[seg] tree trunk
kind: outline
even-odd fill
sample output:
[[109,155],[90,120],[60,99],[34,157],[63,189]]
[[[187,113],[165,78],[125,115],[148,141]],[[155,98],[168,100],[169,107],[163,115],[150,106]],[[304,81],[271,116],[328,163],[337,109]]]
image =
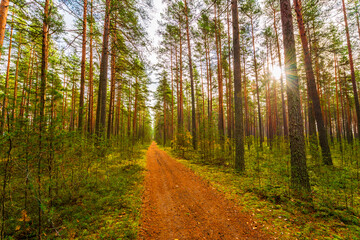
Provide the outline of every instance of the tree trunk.
[[5,35],[5,30],[7,21],[7,17],[9,8],[9,0],[1,0],[0,7],[0,58],[1,56],[1,55],[3,44],[4,39]]
[[[231,50],[230,41],[230,23],[229,10],[227,7],[227,21],[228,35],[227,33],[228,41],[229,56],[228,57],[229,65],[228,72],[229,70],[228,83],[227,89],[228,97],[228,107],[227,105],[228,111],[228,117],[227,115],[228,123],[228,137],[231,138],[232,138],[232,125],[233,127],[232,118],[233,114],[232,113],[232,84],[231,79],[232,81],[231,63],[231,59],[230,48]],[[239,50],[239,55],[240,53],[240,48]],[[240,73],[240,77],[241,79],[241,75]],[[240,59],[240,54],[239,57]],[[241,65],[240,68],[241,70]]]
[[38,187],[38,238],[41,239],[41,228],[42,216],[41,211],[42,213],[41,200],[41,168],[44,152],[42,144],[45,127],[45,102],[46,98],[45,97],[46,91],[48,63],[48,45],[49,39],[48,41],[49,27],[49,14],[50,0],[46,0],[44,8],[44,15],[42,37],[42,53],[41,72],[40,95],[40,112],[39,133],[40,131],[39,140],[39,146],[38,171],[38,180],[37,178]]
[[110,15],[110,0],[106,0],[106,8],[104,28],[102,51],[100,69],[100,77],[99,81],[98,100],[97,108],[96,125],[96,133],[98,137],[102,136],[105,132],[106,120],[106,106],[107,84],[107,77],[108,63],[108,59],[109,51],[108,53],[109,37]]
[[217,12],[216,3],[214,6],[214,14],[215,20],[214,18],[215,24],[215,38],[217,57],[217,68],[218,86],[218,90],[219,94],[218,99],[219,104],[218,109],[218,115],[219,113],[218,120],[218,127],[220,140],[220,144],[223,148],[225,131],[224,120],[223,99],[223,88],[222,71],[221,62],[222,64],[221,55],[221,44],[220,29],[220,25],[218,22],[217,16]]
[[8,56],[7,66],[5,82],[4,97],[3,102],[2,113],[1,126],[0,131],[0,135],[2,135],[3,134],[6,123],[7,109],[9,84],[10,68],[11,57],[12,43],[13,30],[13,26],[11,26],[10,39],[9,49]]
[[314,113],[319,133],[319,140],[322,152],[323,163],[326,165],[333,165],[331,155],[330,148],[328,143],[327,134],[325,127],[322,113],[321,108],[319,96],[317,91],[316,86],[315,78],[312,66],[312,62],[307,39],[303,20],[302,11],[301,0],[293,0],[296,13],[299,30],[304,54],[306,74],[307,79],[308,89],[311,99]]
[[357,89],[356,79],[354,67],[352,52],[352,48],[351,46],[349,30],[347,18],[345,2],[346,1],[342,0],[343,9],[345,26],[347,41],[348,50],[349,58],[351,73],[351,78],[353,91],[355,104],[355,108],[357,117],[357,128],[360,129],[360,110],[359,99]]
[[113,121],[112,123],[112,119],[113,113],[114,115],[113,109],[115,94],[115,81],[116,77],[115,60],[115,45],[114,41],[115,41],[112,37],[111,61],[111,74],[110,93],[110,101],[108,115],[108,121],[107,134],[107,138],[110,139],[112,131]]
[[18,54],[16,64],[15,74],[14,85],[13,103],[12,116],[11,118],[13,126],[15,123],[15,119],[17,103],[17,96],[18,84],[19,70],[19,66],[21,54],[21,34],[20,32],[18,47]]
[[196,132],[197,134],[196,125],[196,117],[195,100],[194,81],[193,72],[192,57],[190,40],[189,25],[189,21],[188,17],[189,11],[187,5],[187,1],[185,0],[185,8],[186,26],[187,42],[188,48],[189,68],[190,77],[191,93],[191,99],[192,119],[192,139],[193,147],[196,151],[197,147],[197,139]]
[[179,103],[178,124],[178,132],[183,132],[183,123],[184,119],[183,112],[183,90],[182,77],[183,73],[182,70],[183,66],[182,59],[182,38],[181,25],[181,21],[179,18],[179,43],[180,47],[179,54],[179,74],[180,72],[179,80]]
[[83,12],[83,23],[82,48],[82,52],[81,69],[81,73],[80,94],[79,106],[78,125],[78,129],[82,134],[83,130],[83,116],[84,102],[85,82],[85,71],[86,53],[86,49],[87,19],[87,0],[82,0],[84,1]]
[[260,143],[260,147],[262,150],[263,141],[264,141],[262,125],[262,120],[260,104],[259,88],[258,79],[258,71],[256,55],[255,46],[255,39],[253,23],[253,19],[250,15],[251,25],[252,40],[253,52],[253,57],[255,72],[256,93],[258,112],[259,127]]
[[309,178],[307,170],[305,148],[304,133],[303,120],[301,114],[300,95],[297,71],[295,40],[294,35],[290,0],[280,0],[281,10],[281,16],[283,31],[283,39],[285,55],[285,68],[287,84],[287,89],[290,133],[289,134],[290,139],[291,161],[291,187],[295,196],[306,199],[310,198],[309,194],[311,190],[310,187]]
[[336,91],[336,106],[337,124],[337,137],[340,144],[340,149],[342,153],[342,144],[341,127],[340,119],[339,102],[339,90],[341,89],[338,89],[338,81],[337,64],[337,59],[335,53],[334,55],[335,73]]
[[133,144],[135,144],[137,128],[136,127],[137,122],[138,108],[138,94],[139,88],[138,81],[138,77],[136,77],[135,88],[135,100],[134,105],[133,122]]
[[91,135],[93,132],[93,123],[94,125],[93,116],[93,100],[94,96],[93,81],[93,0],[91,0],[91,14],[90,33],[90,57],[89,76],[89,93],[88,120],[88,131]]
[[233,24],[233,41],[234,59],[233,63],[234,81],[234,85],[235,89],[234,91],[235,113],[235,136],[234,134],[235,142],[235,169],[241,171],[245,171],[244,146],[244,140],[243,117],[242,101],[241,86],[241,70],[240,49],[239,32],[238,13],[238,9],[237,0],[232,0],[231,3],[232,14]]
[[21,100],[19,118],[21,119],[23,118],[25,109],[26,97],[29,93],[30,89],[31,81],[30,79],[32,78],[33,68],[34,59],[35,49],[32,49],[31,47],[30,52],[28,66],[27,65],[28,70],[27,73],[26,78],[23,84],[23,88]]
[[173,138],[174,132],[174,88],[173,81],[174,83],[173,74],[173,55],[172,46],[171,49],[171,57],[170,55],[171,61],[170,59],[171,65],[171,138]]

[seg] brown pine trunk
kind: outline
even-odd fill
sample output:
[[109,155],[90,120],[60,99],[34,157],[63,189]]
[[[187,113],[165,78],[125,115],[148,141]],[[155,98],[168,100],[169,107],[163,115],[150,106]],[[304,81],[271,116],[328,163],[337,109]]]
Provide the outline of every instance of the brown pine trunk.
[[1,0],[0,7],[0,58],[1,56],[1,52],[3,45],[3,43],[5,35],[5,30],[7,21],[7,17],[9,8],[9,0]]
[[63,130],[65,130],[66,116],[67,99],[67,90],[66,75],[64,70],[64,74],[63,89],[64,89],[63,92],[63,97],[62,114],[62,126]]
[[188,15],[189,11],[187,4],[187,1],[185,0],[185,9],[186,27],[187,41],[188,49],[189,69],[190,78],[191,96],[192,126],[192,139],[193,147],[196,151],[197,147],[197,141],[196,118],[195,99],[194,81],[193,72],[192,57],[190,40],[189,23]]
[[[247,81],[246,68],[246,55],[245,51],[243,51],[242,58],[243,58],[244,70],[243,78],[244,86],[244,94],[245,112],[245,134],[247,137],[250,136],[251,131],[250,128],[249,110],[248,99]],[[248,150],[250,147],[250,142],[248,142]],[[241,70],[241,65],[240,68]]]
[[[34,71],[33,63],[38,61],[37,60],[35,53],[35,49],[34,48],[33,59],[32,68],[29,80],[28,89],[28,93],[26,98],[25,111],[25,116],[29,116],[29,110],[30,110],[29,108],[31,92],[32,92],[33,78],[32,76]],[[37,67],[35,68],[38,73]],[[35,100],[34,102],[36,102]]]
[[360,129],[360,110],[359,99],[357,89],[356,79],[354,66],[352,53],[352,49],[350,39],[349,29],[348,24],[346,10],[345,2],[346,1],[342,0],[343,9],[345,26],[347,41],[348,50],[349,58],[351,73],[351,78],[353,91],[355,104],[355,108],[357,117],[357,128]]
[[8,56],[7,66],[5,82],[4,97],[3,101],[2,114],[0,133],[0,135],[2,135],[4,131],[6,120],[7,113],[8,95],[9,85],[10,67],[11,58],[12,42],[13,30],[13,26],[11,26],[10,39],[9,49]]
[[183,88],[182,77],[183,73],[182,70],[183,66],[182,59],[182,36],[181,25],[181,21],[179,18],[179,43],[180,47],[179,54],[179,75],[180,73],[179,80],[179,104],[178,123],[178,130],[179,132],[183,132],[183,124],[184,120],[183,109]]
[[207,94],[208,112],[208,122],[210,127],[211,117],[211,110],[210,97],[210,93],[211,89],[210,84],[211,80],[210,59],[208,52],[208,49],[209,47],[207,43],[207,36],[205,36],[205,55],[206,67],[207,85]]
[[136,77],[135,88],[135,100],[134,105],[133,122],[133,144],[135,143],[137,131],[136,125],[137,123],[138,107],[138,91],[139,87],[138,82],[138,77]]
[[345,101],[343,97],[344,93],[342,86],[341,76],[340,69],[339,67],[338,72],[339,85],[340,95],[340,100],[341,104],[342,116],[343,122],[342,120],[343,126],[342,125],[343,133],[344,137],[346,137],[346,118],[344,105],[344,101]]
[[[202,111],[201,122],[203,125],[204,128],[205,120],[205,95],[203,76],[202,60],[201,56],[199,60],[200,64],[200,72],[201,90],[202,106]],[[206,131],[202,131],[204,134],[203,133],[203,138],[205,138],[205,132]]]
[[311,191],[307,169],[306,160],[304,134],[303,120],[301,114],[299,83],[297,72],[295,41],[293,29],[293,24],[290,0],[280,0],[282,25],[283,29],[283,39],[285,55],[285,68],[287,84],[287,89],[290,133],[289,134],[290,139],[291,161],[291,187],[295,196],[302,198],[308,199]]
[[171,61],[170,59],[171,65],[171,138],[173,138],[174,130],[174,88],[173,81],[174,83],[173,74],[173,50],[171,46]]
[[15,74],[14,85],[13,103],[12,116],[11,120],[13,125],[15,124],[15,119],[17,103],[17,98],[18,82],[19,70],[19,66],[21,54],[21,32],[20,34],[18,46],[18,54],[16,64]]
[[166,146],[166,134],[167,136],[166,132],[167,134],[166,127],[167,124],[166,119],[167,121],[166,116],[166,94],[164,94],[163,105],[164,122],[163,131],[163,145]]
[[336,91],[336,106],[337,124],[337,137],[340,144],[340,148],[342,151],[342,145],[341,140],[342,142],[341,129],[340,117],[339,104],[339,96],[338,81],[337,64],[337,59],[335,53],[334,54],[334,59],[335,69],[335,73]]
[[117,93],[117,110],[115,128],[115,134],[118,136],[120,133],[120,125],[121,111],[122,113],[121,107],[122,103],[121,102],[122,92],[121,73],[120,74],[120,81],[118,82]]
[[83,118],[84,102],[85,82],[85,72],[86,68],[85,64],[86,60],[86,41],[87,35],[86,37],[87,31],[87,0],[83,0],[83,26],[82,31],[83,29],[82,40],[82,57],[81,64],[80,93],[79,107],[78,124],[78,129],[82,134],[83,130]]
[[346,120],[347,139],[349,144],[353,144],[353,137],[352,126],[352,122],[351,111],[349,98],[347,94],[348,93],[345,93],[346,103],[346,112],[347,122]]
[[234,91],[235,113],[235,130],[234,134],[235,142],[235,169],[241,171],[245,171],[244,146],[244,139],[243,118],[241,86],[241,70],[240,49],[239,30],[238,15],[238,11],[237,0],[232,0],[231,3],[232,14],[233,24],[233,41],[234,59],[233,63],[234,79],[234,85],[235,89]]
[[127,123],[127,136],[130,137],[131,129],[131,109],[132,103],[131,98],[132,100],[131,91],[132,85],[132,81],[130,78],[129,84],[129,88],[128,86],[129,90],[128,103],[128,113],[127,118],[128,116]]
[[115,81],[116,77],[115,62],[115,46],[114,39],[112,39],[111,59],[111,74],[110,93],[110,99],[108,115],[107,137],[109,139],[110,139],[112,131],[113,122],[112,121],[113,114],[113,109],[115,94]]
[[328,143],[327,134],[325,127],[322,113],[321,108],[319,96],[317,91],[316,86],[315,78],[312,66],[312,62],[307,38],[302,14],[301,0],[294,0],[294,5],[297,17],[298,26],[301,38],[304,55],[306,73],[308,88],[310,95],[312,103],[314,113],[317,124],[319,135],[319,140],[322,152],[323,163],[326,165],[333,165],[331,155],[330,148]]
[[255,46],[255,37],[254,33],[253,20],[252,16],[250,16],[251,24],[252,41],[253,51],[253,57],[255,72],[256,93],[257,102],[258,112],[259,129],[260,141],[260,147],[262,150],[263,140],[264,142],[262,120],[260,104],[259,88],[258,79],[258,71],[256,55]]
[[89,94],[88,113],[88,131],[91,135],[93,133],[94,125],[93,127],[94,122],[93,117],[93,100],[94,96],[93,81],[93,19],[93,0],[91,0],[91,14],[90,33],[90,57],[89,76]]
[[179,85],[180,81],[179,74],[179,70],[178,49],[176,44],[175,46],[175,71],[176,89],[177,109],[177,133],[181,132],[180,131],[179,127],[180,125],[180,94]]
[[[231,78],[232,80],[231,63],[231,59],[230,48],[231,50],[230,41],[230,24],[229,9],[227,9],[227,22],[228,34],[227,32],[228,42],[229,55],[228,57],[229,67],[228,72],[229,70],[228,83],[227,89],[228,97],[228,106],[227,104],[228,112],[228,117],[227,115],[228,123],[228,137],[231,138],[232,138],[232,125],[233,127],[232,118],[233,114],[232,113],[232,83]],[[240,55],[240,51],[239,49],[239,53]],[[241,65],[241,61],[240,59],[240,63]]]
[[72,88],[71,103],[71,107],[70,124],[70,131],[73,131],[75,127],[75,109],[76,111],[75,106],[76,90],[75,81],[75,77],[74,75],[72,82]]
[[21,101],[20,108],[19,118],[22,119],[24,115],[25,108],[25,104],[26,98],[29,93],[28,93],[30,90],[31,81],[33,70],[33,66],[35,50],[30,49],[30,53],[28,65],[27,67],[28,69],[25,81],[24,80],[22,95]]
[[96,133],[98,137],[102,136],[105,132],[106,120],[106,105],[107,85],[107,81],[108,59],[109,38],[110,16],[110,0],[106,0],[106,8],[104,28],[102,51],[100,69],[99,89],[98,98],[97,110],[96,123]]
[[50,0],[46,0],[44,7],[44,15],[42,37],[42,53],[41,72],[40,95],[40,106],[39,110],[40,112],[39,133],[40,131],[39,138],[39,147],[38,170],[37,178],[38,188],[38,200],[39,204],[38,209],[38,238],[41,239],[42,216],[41,201],[41,167],[44,153],[43,146],[42,146],[44,130],[45,130],[45,105],[46,97],[45,99],[47,79],[48,63],[48,46],[49,40],[48,41],[49,30],[49,16]]
[[225,131],[224,120],[223,99],[223,86],[222,73],[222,69],[221,62],[222,64],[221,55],[221,44],[220,31],[221,29],[219,28],[220,24],[218,23],[217,14],[217,8],[215,3],[214,7],[215,35],[215,39],[217,58],[217,68],[218,88],[219,95],[218,98],[219,105],[218,108],[218,128],[219,132],[220,144],[223,148]]
[[270,146],[270,150],[272,148],[273,136],[274,135],[273,128],[273,117],[271,99],[271,95],[270,84],[271,80],[269,66],[269,44],[267,44],[267,61],[266,66],[267,64],[266,73],[264,67],[264,76],[267,76],[266,82],[267,80],[266,89],[266,101],[267,109],[268,129],[268,136],[267,134],[268,140],[268,145]]

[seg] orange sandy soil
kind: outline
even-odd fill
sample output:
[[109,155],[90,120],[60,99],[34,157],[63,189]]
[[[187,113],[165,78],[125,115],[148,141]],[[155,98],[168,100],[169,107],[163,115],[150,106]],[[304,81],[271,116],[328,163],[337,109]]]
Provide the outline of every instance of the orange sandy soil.
[[145,190],[143,198],[143,206],[140,233],[140,239],[152,239],[156,240],[169,239],[209,239],[213,240],[218,239],[224,240],[225,239],[273,239],[261,231],[260,227],[256,225],[250,215],[244,212],[231,201],[226,199],[223,194],[210,186],[207,182],[183,165],[172,158],[165,152],[161,150],[157,147],[156,143],[152,143],[147,153],[147,172],[145,180]]

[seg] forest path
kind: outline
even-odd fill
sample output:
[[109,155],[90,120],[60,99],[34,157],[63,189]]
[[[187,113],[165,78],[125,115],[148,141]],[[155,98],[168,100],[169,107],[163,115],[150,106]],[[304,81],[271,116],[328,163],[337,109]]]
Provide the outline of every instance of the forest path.
[[257,228],[250,216],[242,212],[233,202],[228,200],[220,193],[186,167],[172,158],[165,152],[159,149],[154,141],[149,148],[147,155],[147,173],[145,181],[145,190],[143,198],[143,205],[140,235],[140,239],[152,239],[156,240],[169,239],[173,240],[176,239],[209,239],[213,240],[218,239],[270,239]]

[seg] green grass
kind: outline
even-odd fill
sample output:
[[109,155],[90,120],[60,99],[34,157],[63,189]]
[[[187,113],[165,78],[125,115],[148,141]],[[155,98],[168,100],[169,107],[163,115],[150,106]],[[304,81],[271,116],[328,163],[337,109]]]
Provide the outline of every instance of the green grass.
[[[254,217],[255,221],[263,226],[263,230],[280,239],[360,239],[360,233],[359,216],[355,209],[350,207],[344,207],[343,189],[336,185],[332,185],[344,175],[337,173],[341,170],[336,167],[329,169],[323,168],[321,175],[316,171],[316,167],[309,163],[309,170],[312,182],[318,185],[313,186],[314,192],[313,202],[309,203],[303,202],[290,197],[288,184],[289,178],[287,161],[288,161],[286,153],[276,156],[277,152],[264,151],[259,153],[252,150],[246,152],[246,160],[247,170],[245,174],[240,174],[231,167],[232,163],[224,161],[220,164],[221,160],[205,161],[198,153],[188,152],[186,156],[187,160],[179,158],[178,161],[182,163],[211,183],[213,187],[225,194],[227,198],[231,199],[245,211]],[[182,155],[168,149],[165,149],[174,156]],[[324,179],[319,180],[313,179],[322,175]],[[335,192],[338,187],[339,191]]]
[[[41,232],[42,239],[52,239],[56,238],[69,239],[137,239],[142,203],[143,182],[145,174],[146,154],[147,146],[136,145],[131,148],[122,148],[114,144],[109,144],[102,148],[104,154],[99,155],[99,149],[96,145],[79,142],[75,142],[67,145],[63,144],[55,156],[52,173],[52,180],[48,176],[46,161],[42,167],[41,204],[42,219]],[[14,155],[12,162],[15,167],[11,170],[13,176],[8,184],[5,206],[6,206],[5,239],[32,239],[37,236],[38,228],[38,203],[37,199],[38,187],[35,169],[30,172],[28,185],[27,210],[24,210],[24,194],[25,190],[24,179],[24,171],[20,157]],[[51,186],[52,191],[51,196],[48,190]],[[31,167],[37,165],[31,163]]]
[[137,239],[142,199],[143,181],[145,171],[145,150],[143,149],[135,158],[128,160],[124,160],[119,153],[115,153],[108,156],[101,162],[92,167],[97,169],[97,173],[90,177],[85,188],[78,192],[78,199],[72,206],[64,205],[57,214],[62,217],[63,226],[60,232],[61,236],[67,238],[92,239]]

